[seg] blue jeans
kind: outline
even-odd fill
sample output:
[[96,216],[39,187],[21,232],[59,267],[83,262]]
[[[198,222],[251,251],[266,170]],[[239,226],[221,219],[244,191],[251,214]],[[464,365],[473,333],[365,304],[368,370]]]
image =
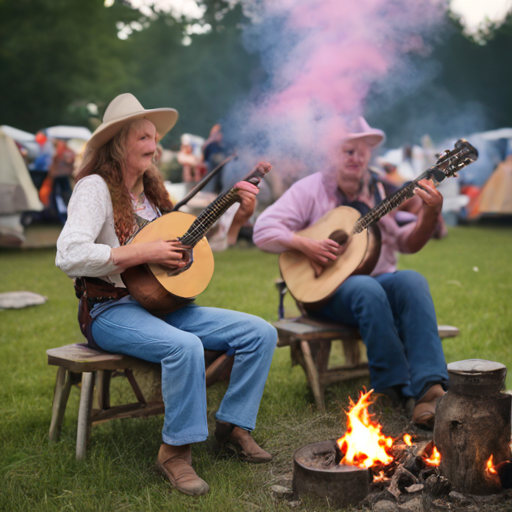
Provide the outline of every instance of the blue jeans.
[[152,315],[136,302],[130,302],[112,307],[100,313],[92,325],[92,333],[97,344],[106,351],[125,354],[156,363],[160,363],[162,368],[162,391],[165,407],[163,442],[173,445],[181,445],[203,441],[208,437],[206,399],[204,349],[228,351],[234,352],[235,357],[229,385],[216,416],[220,420],[237,425],[247,430],[255,429],[256,418],[277,340],[276,330],[264,320],[248,314],[227,310],[199,306],[195,304],[185,306],[161,319]]
[[312,314],[329,320],[344,323],[358,327],[367,350],[372,388],[379,392],[391,387],[402,386],[402,394],[407,397],[419,398],[426,390],[429,383],[448,381],[448,376],[441,341],[438,334],[437,321],[433,302],[427,281],[420,273],[409,270],[375,276],[351,276],[338,288],[333,296],[321,310]]

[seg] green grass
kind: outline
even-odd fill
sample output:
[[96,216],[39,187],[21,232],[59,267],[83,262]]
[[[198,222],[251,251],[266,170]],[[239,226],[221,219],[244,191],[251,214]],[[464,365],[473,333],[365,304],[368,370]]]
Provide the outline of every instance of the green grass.
[[[38,307],[0,312],[0,511],[138,511],[189,510],[216,511],[290,510],[285,502],[275,503],[268,487],[275,483],[289,484],[292,468],[292,454],[295,449],[308,443],[337,437],[344,431],[342,407],[346,407],[348,394],[354,396],[365,381],[330,386],[326,393],[328,412],[316,413],[302,368],[289,366],[289,349],[277,349],[261,406],[255,438],[276,457],[272,464],[263,466],[246,465],[218,454],[211,439],[194,447],[194,466],[211,487],[210,495],[198,498],[186,497],[173,490],[153,469],[159,444],[163,417],[117,420],[94,426],[87,461],[75,461],[75,445],[78,391],[72,389],[60,443],[47,442],[56,367],[47,367],[45,350],[57,346],[82,341],[76,321],[76,302],[71,281],[54,266],[54,249],[26,251],[0,250],[0,292],[28,290],[48,296],[48,303]],[[443,340],[447,361],[474,358],[497,360],[512,368],[512,275],[509,262],[512,251],[512,237],[509,229],[472,227],[452,229],[447,239],[430,243],[420,254],[401,257],[401,267],[420,270],[429,280],[440,323],[455,325],[462,331],[458,338]],[[273,282],[278,275],[277,256],[262,253],[255,249],[236,248],[216,255],[216,272],[208,290],[199,298],[198,303],[250,312],[271,321],[276,318],[277,296]],[[208,389],[208,415],[211,423],[225,388],[220,384]],[[122,397],[125,381],[116,378],[113,385]],[[299,510],[328,510],[303,503]]]

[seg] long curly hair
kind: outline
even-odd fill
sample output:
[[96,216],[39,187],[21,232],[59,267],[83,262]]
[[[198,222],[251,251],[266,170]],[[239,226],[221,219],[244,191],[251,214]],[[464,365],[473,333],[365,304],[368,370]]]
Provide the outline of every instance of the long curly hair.
[[[124,181],[124,173],[127,154],[127,145],[128,137],[132,130],[140,130],[143,120],[138,119],[125,124],[115,137],[102,147],[96,150],[87,149],[77,174],[77,181],[89,175],[96,174],[104,179],[108,187],[112,201],[116,234],[122,246],[133,233],[136,225],[130,193]],[[173,206],[160,174],[155,165],[151,164],[143,176],[143,185],[145,194],[151,204],[163,213],[170,211]]]

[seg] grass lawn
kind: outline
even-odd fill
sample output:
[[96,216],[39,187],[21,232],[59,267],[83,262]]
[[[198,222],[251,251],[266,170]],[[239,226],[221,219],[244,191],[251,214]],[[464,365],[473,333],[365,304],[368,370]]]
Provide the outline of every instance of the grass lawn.
[[[276,350],[254,436],[275,458],[271,465],[250,466],[218,454],[211,439],[193,447],[196,471],[211,485],[211,492],[204,497],[191,498],[174,491],[154,470],[163,418],[127,419],[109,422],[94,426],[87,461],[75,461],[75,445],[78,398],[78,390],[72,389],[60,443],[49,444],[48,436],[56,368],[47,366],[45,350],[57,346],[82,341],[76,320],[76,302],[71,281],[54,266],[54,249],[35,250],[0,250],[0,292],[28,290],[48,296],[47,304],[39,307],[0,311],[0,479],[0,511],[189,511],[290,510],[286,502],[276,503],[269,490],[270,485],[289,482],[292,469],[292,454],[295,449],[308,443],[339,437],[344,431],[344,408],[350,393],[354,398],[365,381],[344,385],[331,385],[326,394],[328,412],[316,413],[302,368],[290,368],[288,348]],[[399,267],[420,270],[429,280],[440,323],[458,326],[462,332],[458,338],[443,340],[447,362],[475,358],[496,360],[512,368],[512,274],[510,270],[512,239],[510,228],[484,227],[461,227],[451,230],[447,239],[430,243],[419,255],[402,256]],[[278,276],[277,257],[251,248],[236,248],[216,255],[216,272],[208,289],[197,303],[245,311],[271,321],[276,318],[277,296],[273,283]],[[225,388],[219,383],[208,391],[208,415],[211,423]],[[328,510],[304,502],[297,510]],[[123,379],[114,379],[120,395],[125,392]],[[406,429],[405,420],[394,429]],[[512,387],[510,376],[506,387]]]

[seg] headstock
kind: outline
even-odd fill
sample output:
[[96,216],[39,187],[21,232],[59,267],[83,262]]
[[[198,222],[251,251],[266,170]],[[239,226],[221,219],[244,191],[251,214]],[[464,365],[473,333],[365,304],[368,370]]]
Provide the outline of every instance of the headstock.
[[261,181],[265,176],[272,168],[271,164],[265,163],[259,163],[249,174],[244,177],[241,181],[246,181],[254,185],[258,186]]
[[436,163],[431,168],[433,178],[439,182],[448,177],[456,176],[456,173],[471,163],[478,159],[478,151],[467,141],[463,139],[460,139],[455,143],[453,151],[446,150],[441,154],[440,154]]

